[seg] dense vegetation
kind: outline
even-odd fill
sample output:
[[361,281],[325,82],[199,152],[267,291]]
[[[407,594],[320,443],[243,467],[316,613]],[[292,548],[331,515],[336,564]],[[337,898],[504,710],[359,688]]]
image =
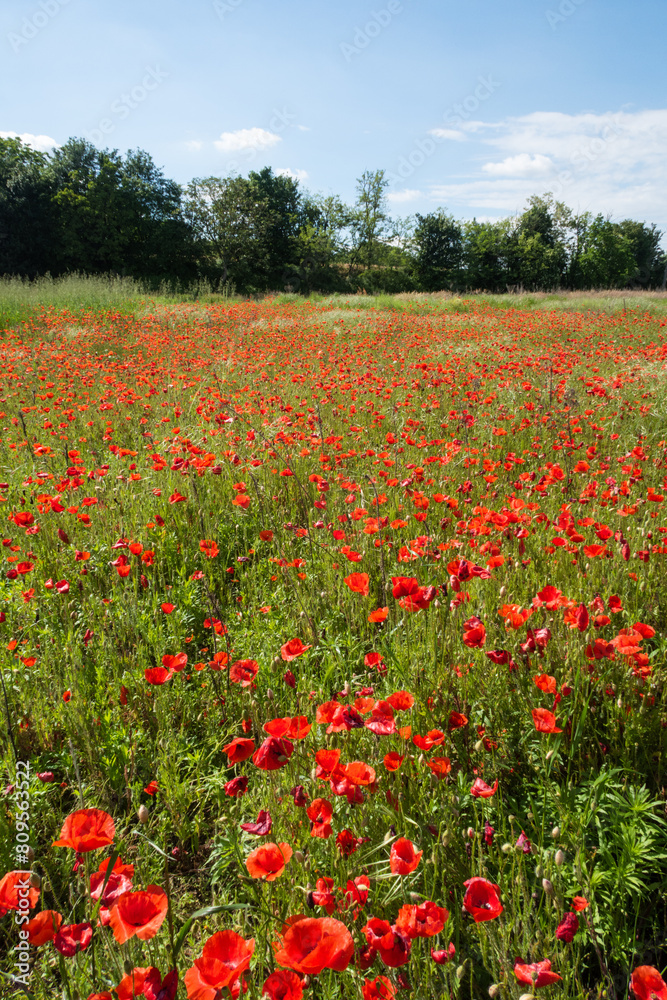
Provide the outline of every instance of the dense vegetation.
[[0,964],[9,994],[19,967],[17,918],[25,911],[25,987],[36,1000],[224,1000],[247,989],[248,1000],[419,1000],[541,997],[583,1000],[665,997],[667,906],[667,685],[665,318],[642,311],[503,310],[483,302],[410,298],[384,311],[368,300],[313,302],[291,299],[73,309],[48,307],[3,333],[0,348],[0,500],[4,514],[0,608],[3,735],[0,810]]
[[391,219],[386,202],[387,179],[383,170],[365,172],[358,181],[356,203],[348,207],[337,196],[321,197],[308,193],[291,176],[275,175],[269,167],[240,176],[196,179],[183,188],[163,175],[146,152],[101,151],[85,140],[73,139],[47,156],[14,139],[0,139],[0,274],[30,277],[73,273],[115,274],[182,289],[204,279],[217,289],[246,294],[269,291],[324,292],[442,290],[505,292],[514,289],[664,288],[667,263],[657,226],[631,220],[613,222],[599,214],[576,213],[550,196],[532,197],[522,215],[493,222],[459,222],[442,210],[406,219]]

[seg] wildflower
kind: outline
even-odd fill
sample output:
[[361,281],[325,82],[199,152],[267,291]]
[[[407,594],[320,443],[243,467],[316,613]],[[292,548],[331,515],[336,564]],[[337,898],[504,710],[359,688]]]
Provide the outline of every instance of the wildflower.
[[354,944],[351,936],[344,924],[330,917],[318,918],[300,917],[286,924],[280,939],[273,945],[276,962],[280,965],[304,974],[317,975],[326,967],[337,971],[344,971],[349,964],[354,953]]
[[246,940],[232,931],[224,930],[215,934],[206,941],[202,955],[186,973],[184,979],[189,1000],[214,1000],[228,987],[232,988],[236,984],[243,972],[249,968],[255,945],[254,939]]
[[396,874],[405,875],[410,873],[418,867],[423,851],[418,851],[413,843],[405,838],[400,838],[392,844],[390,852],[390,869],[392,874]]
[[562,977],[551,970],[551,962],[548,960],[530,964],[524,964],[517,960],[514,966],[514,972],[516,977],[519,982],[533,986],[536,989],[556,982],[561,981]]
[[500,887],[482,878],[476,877],[465,881],[466,892],[463,901],[463,905],[466,910],[473,918],[475,922],[483,922],[497,918],[504,910],[499,898]]
[[284,872],[286,864],[292,856],[292,848],[286,843],[269,843],[261,846],[250,853],[245,862],[247,870],[252,878],[263,878],[268,882],[273,881]]
[[157,885],[149,885],[145,891],[131,891],[121,894],[110,910],[110,924],[117,942],[122,945],[136,935],[141,940],[147,940],[155,936],[167,915],[168,903],[167,893]]
[[98,809],[83,809],[71,813],[66,819],[61,830],[60,837],[52,846],[70,847],[79,853],[85,853],[98,848],[107,846],[112,843],[115,835],[115,827],[112,817],[107,813]]

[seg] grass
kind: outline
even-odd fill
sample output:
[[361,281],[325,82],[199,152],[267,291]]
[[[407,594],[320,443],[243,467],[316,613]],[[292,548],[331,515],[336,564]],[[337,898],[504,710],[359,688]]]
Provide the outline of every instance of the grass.
[[[389,980],[383,997],[519,998],[532,990],[514,964],[549,961],[560,980],[539,989],[542,998],[625,998],[634,968],[667,964],[666,675],[667,628],[664,401],[665,340],[661,318],[647,311],[513,308],[475,297],[460,314],[439,297],[371,301],[371,297],[170,303],[99,285],[6,331],[0,355],[0,495],[4,519],[0,588],[4,795],[0,812],[0,874],[28,867],[41,887],[35,910],[58,911],[66,928],[91,923],[92,943],[70,956],[62,939],[32,949],[29,988],[36,1000],[131,997],[126,976],[133,968],[179,969],[179,998],[195,995],[193,965],[220,931],[254,943],[246,996],[258,1000],[279,963],[274,946],[290,917],[331,918],[343,947],[350,936],[359,959],[304,966],[288,955],[306,1000],[370,1000],[377,975]],[[89,879],[114,851],[125,865],[130,895],[157,885],[162,925],[121,943],[113,896],[114,926],[99,926]],[[53,846],[66,820],[84,806],[109,814],[114,841],[89,851]],[[502,913],[477,921],[464,884],[475,876],[498,886]],[[258,878],[250,855],[269,844],[287,844],[292,853],[277,879]],[[0,922],[3,974],[13,976],[17,930],[11,910]],[[390,852],[401,838],[415,844],[417,863],[398,874]],[[371,968],[362,967],[373,918],[387,922]],[[414,906],[430,902],[433,936],[416,936]],[[270,770],[256,752],[272,734],[283,742]],[[270,833],[248,831],[263,809],[271,814]],[[233,759],[236,740],[252,740],[255,756]],[[569,943],[555,932],[574,913],[577,933]],[[31,768],[24,809],[18,760]],[[23,855],[18,836],[27,821],[32,855]],[[0,882],[0,905],[13,900]]]

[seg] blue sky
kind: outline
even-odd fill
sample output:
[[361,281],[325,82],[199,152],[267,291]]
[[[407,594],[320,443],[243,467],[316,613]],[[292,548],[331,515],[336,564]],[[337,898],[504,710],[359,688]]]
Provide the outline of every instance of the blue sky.
[[191,0],[3,0],[0,12],[0,134],[20,134],[45,150],[74,136],[88,137],[100,147],[146,149],[167,175],[183,183],[196,176],[243,174],[266,165],[295,174],[310,190],[354,200],[356,179],[364,169],[384,168],[391,178],[390,201],[394,215],[406,215],[444,207],[460,218],[493,218],[521,211],[529,194],[550,191],[575,209],[654,222],[667,231],[667,98],[664,44],[667,15],[665,0],[468,0],[336,0]]

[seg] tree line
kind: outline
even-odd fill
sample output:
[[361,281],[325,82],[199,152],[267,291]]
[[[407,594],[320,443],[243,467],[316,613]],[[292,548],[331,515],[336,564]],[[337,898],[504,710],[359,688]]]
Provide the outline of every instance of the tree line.
[[99,150],[85,139],[73,139],[46,155],[15,139],[0,139],[0,274],[34,277],[79,272],[127,275],[154,285],[184,287],[204,278],[215,288],[245,294],[278,290],[309,291],[492,291],[612,288],[664,288],[667,280],[667,256],[659,244],[663,235],[656,226],[628,219],[618,222],[587,212],[577,213],[549,194],[531,197],[520,215],[492,221],[459,221],[443,209],[407,218],[391,218],[387,201],[388,180],[384,170],[367,171],[358,179],[355,204],[347,205],[338,197],[312,194],[291,176],[275,175],[270,167],[241,176],[196,178],[184,187],[166,178],[146,151]]

